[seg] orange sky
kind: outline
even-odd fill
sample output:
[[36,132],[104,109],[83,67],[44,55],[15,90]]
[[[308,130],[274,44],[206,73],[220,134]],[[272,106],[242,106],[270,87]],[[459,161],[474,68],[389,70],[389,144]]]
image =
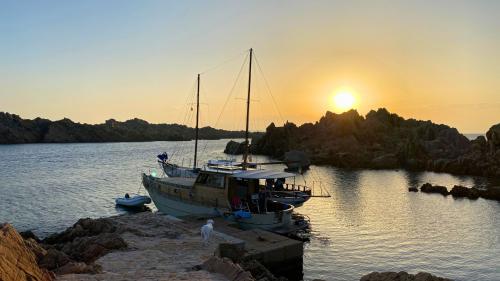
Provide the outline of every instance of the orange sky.
[[[500,22],[498,1],[290,1],[150,1],[143,3],[132,1],[87,1],[77,2],[55,1],[48,3],[7,1],[0,11],[0,33],[3,39],[0,50],[0,109],[28,118],[40,116],[52,119],[67,117],[79,122],[100,123],[109,118],[123,120],[138,117],[154,123],[192,121],[185,112],[197,73],[209,70],[202,77],[202,124],[232,129],[244,129],[244,102],[247,74],[245,68],[219,121],[217,119],[243,61],[246,49],[253,47],[283,118],[297,123],[314,122],[327,110],[339,111],[331,102],[332,97],[339,89],[350,88],[356,98],[355,108],[362,114],[382,106],[407,118],[412,117],[450,125],[465,133],[484,132],[492,125],[500,122]],[[263,129],[271,120],[280,123],[282,119],[273,105],[264,80],[256,70],[254,79],[251,129]],[[215,69],[210,69],[229,59],[233,59]]]

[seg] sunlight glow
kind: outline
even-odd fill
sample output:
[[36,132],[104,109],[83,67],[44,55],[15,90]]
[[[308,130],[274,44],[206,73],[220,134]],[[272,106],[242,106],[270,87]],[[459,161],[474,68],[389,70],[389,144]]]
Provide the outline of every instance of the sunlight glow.
[[336,108],[344,111],[350,109],[354,106],[355,102],[355,99],[353,94],[349,91],[347,91],[343,90],[336,93],[333,97],[333,103],[335,107]]

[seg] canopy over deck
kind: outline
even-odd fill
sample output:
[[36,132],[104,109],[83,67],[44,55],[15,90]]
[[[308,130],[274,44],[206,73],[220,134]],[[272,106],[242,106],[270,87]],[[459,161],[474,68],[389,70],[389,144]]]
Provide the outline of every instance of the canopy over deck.
[[287,178],[297,176],[295,175],[296,174],[279,171],[265,170],[243,170],[245,171],[240,171],[232,174],[231,177],[247,179],[270,179]]

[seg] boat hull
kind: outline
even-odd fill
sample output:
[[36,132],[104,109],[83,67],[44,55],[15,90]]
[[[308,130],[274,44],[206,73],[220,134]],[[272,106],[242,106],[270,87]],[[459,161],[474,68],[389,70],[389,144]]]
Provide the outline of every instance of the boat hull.
[[[292,218],[293,206],[289,205],[283,210],[258,214],[252,213],[250,218],[238,218],[233,215],[229,207],[224,206],[222,202],[216,206],[209,206],[201,204],[189,199],[192,196],[186,195],[182,195],[183,192],[189,195],[190,191],[185,189],[181,191],[179,187],[171,184],[160,179],[149,175],[143,174],[143,185],[148,192],[158,210],[162,212],[176,217],[191,216],[223,216],[227,219],[239,224],[244,229],[250,229],[254,228],[269,229],[286,227],[293,223]],[[172,189],[176,189],[179,195],[173,196],[171,194]]]

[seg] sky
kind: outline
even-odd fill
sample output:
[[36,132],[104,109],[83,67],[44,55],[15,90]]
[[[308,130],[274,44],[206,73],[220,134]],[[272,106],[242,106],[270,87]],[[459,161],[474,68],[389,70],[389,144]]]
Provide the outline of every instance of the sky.
[[201,124],[228,129],[244,129],[245,102],[248,76],[248,49],[253,47],[258,64],[253,60],[251,114],[250,130],[262,130],[271,122],[282,123],[288,120],[299,124],[316,121],[328,110],[339,113],[344,111],[333,102],[335,94],[348,91],[355,99],[354,108],[364,115],[372,109],[383,107],[406,118],[415,118],[449,125],[464,133],[484,133],[491,126],[500,122],[500,1],[281,1],[262,0],[250,1],[137,1],[133,0],[39,1],[0,0],[0,110],[17,114],[25,118],[41,117],[56,120],[66,117],[81,123],[101,123],[108,119],[125,120],[137,117],[153,123],[179,123],[194,124],[191,108],[194,100],[196,75],[201,72]]

